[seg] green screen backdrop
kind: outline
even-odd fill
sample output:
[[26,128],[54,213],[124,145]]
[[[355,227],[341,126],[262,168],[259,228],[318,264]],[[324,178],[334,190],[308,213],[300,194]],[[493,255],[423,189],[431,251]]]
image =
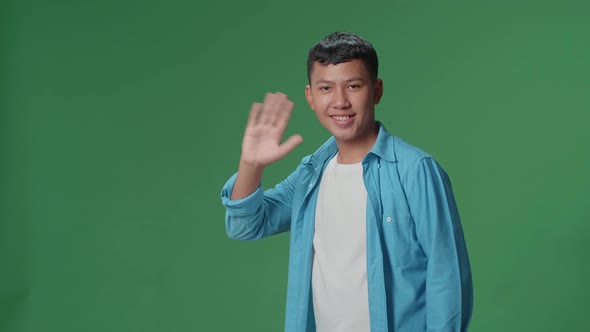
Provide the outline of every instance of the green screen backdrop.
[[385,94],[376,114],[390,131],[434,155],[451,176],[461,215],[473,270],[475,301],[471,331],[583,331],[588,325],[590,226],[590,115],[590,3],[586,1],[501,0],[497,1],[442,1],[414,0],[314,2],[308,1],[131,1],[3,0],[0,7],[0,332],[182,331],[279,331],[283,329],[289,237],[285,234],[251,243],[227,239],[219,190],[237,168],[242,133],[251,102],[261,101],[266,91],[284,91],[297,104],[287,134],[300,133],[306,141],[290,155],[267,170],[263,182],[268,188],[281,180],[328,137],[304,101],[306,51],[322,37],[336,30],[352,30],[372,42],[379,53]]

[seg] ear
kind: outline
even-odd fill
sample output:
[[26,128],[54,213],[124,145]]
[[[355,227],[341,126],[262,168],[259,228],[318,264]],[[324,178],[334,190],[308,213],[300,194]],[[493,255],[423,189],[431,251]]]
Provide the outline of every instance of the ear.
[[305,96],[308,103],[311,109],[315,111],[315,105],[313,101],[313,97],[311,92],[311,88],[310,85],[306,85],[305,90]]
[[374,105],[378,104],[383,94],[383,83],[381,79],[377,79],[374,84],[374,97],[373,95],[374,101]]

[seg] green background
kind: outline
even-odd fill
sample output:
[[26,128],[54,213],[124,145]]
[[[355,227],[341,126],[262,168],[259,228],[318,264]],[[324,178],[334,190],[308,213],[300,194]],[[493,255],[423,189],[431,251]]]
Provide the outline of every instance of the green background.
[[0,331],[279,331],[283,329],[289,239],[287,233],[256,242],[232,241],[226,237],[219,191],[226,180],[237,168],[242,134],[250,104],[261,100],[267,90],[286,92],[297,105],[287,134],[300,133],[306,141],[289,156],[267,170],[263,180],[269,187],[287,176],[303,156],[310,153],[328,137],[304,101],[306,51],[322,37],[336,30],[353,30],[372,42],[379,53],[385,93],[376,115],[395,134],[433,154],[451,176],[461,214],[473,270],[475,301],[471,331],[581,331],[587,328],[589,308],[590,162],[590,115],[590,1],[440,1],[414,0],[314,2],[306,1],[65,1],[3,0],[0,7]]

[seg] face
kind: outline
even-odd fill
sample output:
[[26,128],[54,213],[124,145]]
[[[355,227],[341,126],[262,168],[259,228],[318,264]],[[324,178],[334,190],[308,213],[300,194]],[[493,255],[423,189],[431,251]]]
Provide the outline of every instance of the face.
[[306,98],[310,106],[323,126],[335,137],[338,144],[372,144],[377,137],[377,129],[375,125],[374,106],[379,103],[383,89],[382,80],[373,81],[362,60],[355,59],[351,61],[334,65],[321,65],[315,62],[311,75],[311,84],[306,86]]

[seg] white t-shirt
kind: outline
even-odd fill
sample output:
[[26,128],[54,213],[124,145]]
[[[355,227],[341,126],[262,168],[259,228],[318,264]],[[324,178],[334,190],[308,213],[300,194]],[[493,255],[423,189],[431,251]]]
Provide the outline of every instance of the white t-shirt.
[[314,310],[317,332],[337,331],[342,332],[355,332],[370,331],[367,282],[366,253],[366,208],[367,194],[362,175],[363,171],[362,164],[338,164],[336,155],[329,163],[324,171],[320,184],[315,219],[315,233],[313,243],[314,252],[312,274],[312,289]]

